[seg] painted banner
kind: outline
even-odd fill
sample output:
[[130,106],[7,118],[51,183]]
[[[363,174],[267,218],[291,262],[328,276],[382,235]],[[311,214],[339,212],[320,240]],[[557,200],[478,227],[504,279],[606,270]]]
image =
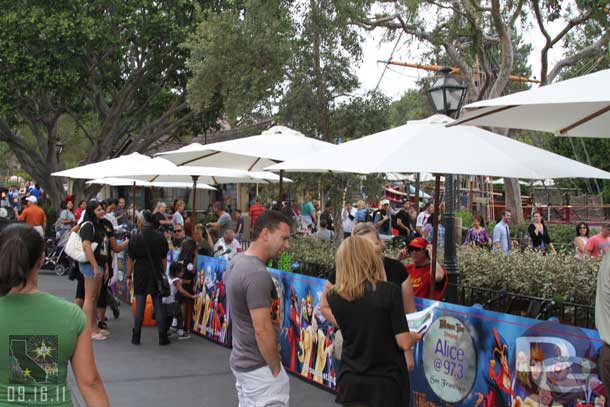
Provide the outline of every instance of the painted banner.
[[280,339],[282,361],[286,369],[318,384],[334,390],[336,386],[336,376],[332,356],[332,346],[335,329],[322,315],[319,309],[319,303],[326,281],[322,279],[273,269],[269,269],[278,292],[277,311],[281,322]]
[[425,332],[422,340],[416,347],[416,368],[411,375],[412,398],[411,403],[413,407],[501,407],[505,406],[518,407],[550,406],[555,407],[591,407],[606,406],[606,392],[598,376],[596,367],[599,349],[602,344],[596,331],[565,325],[550,321],[541,321],[469,307],[417,299],[418,308],[425,308],[420,315],[421,326],[414,322],[413,328]]
[[227,263],[224,259],[199,255],[197,260],[196,289],[197,299],[194,304],[193,327],[193,332],[206,337],[225,346],[231,346],[231,339],[229,329],[229,320],[224,283],[222,279],[225,271]]
[[[114,255],[116,262],[117,267],[114,272],[114,275],[110,283],[110,287],[112,292],[115,297],[124,302],[130,304],[131,302],[131,294],[126,282],[125,278],[127,270],[127,261],[128,257],[127,252],[127,248],[124,251],[116,253]],[[123,242],[118,239],[117,244],[121,244]]]
[[[551,321],[542,321],[484,310],[480,308],[416,299],[419,312],[408,316],[410,329],[424,334],[415,351],[416,367],[411,377],[411,407],[596,407],[607,406],[607,394],[598,376],[597,359],[602,344],[597,332]],[[286,369],[306,379],[331,389],[336,389],[336,369],[332,358],[334,330],[319,312],[319,302],[326,280],[273,269],[269,269],[277,292],[271,306],[272,319],[280,321],[281,360]],[[230,346],[230,312],[227,308],[225,290],[222,279],[227,263],[222,259],[199,256],[196,288],[199,297],[195,305],[194,328],[196,332],[226,346]]]
[[[276,291],[271,306],[272,321],[279,321],[279,329],[282,361],[287,370],[300,375],[321,385],[334,389],[336,384],[335,373],[331,356],[334,329],[326,321],[319,311],[319,302],[326,280],[281,271],[269,268]],[[231,346],[230,323],[230,311],[227,306],[224,284],[222,280],[227,263],[224,259],[204,256],[198,256],[196,293],[199,297],[195,303],[193,331],[225,346]]]

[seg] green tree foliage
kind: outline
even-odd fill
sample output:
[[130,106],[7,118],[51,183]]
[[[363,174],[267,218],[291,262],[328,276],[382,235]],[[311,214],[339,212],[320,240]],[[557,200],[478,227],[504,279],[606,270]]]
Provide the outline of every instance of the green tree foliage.
[[[62,168],[56,153],[57,141],[65,142],[71,135],[63,134],[60,120],[69,117],[78,130],[78,136],[87,140],[87,147],[81,151],[84,163],[105,159],[116,153],[119,146],[125,143],[126,148],[123,152],[144,151],[162,136],[177,136],[192,128],[194,115],[185,102],[185,90],[188,72],[185,62],[189,50],[179,47],[196,20],[195,3],[184,0],[161,2],[150,0],[136,2],[108,1],[56,1],[52,3],[32,0],[24,2],[1,0],[0,40],[0,141],[7,142],[25,170],[41,184],[58,202],[63,194],[62,180],[52,178],[49,174]],[[199,123],[204,127],[210,123]]]
[[389,110],[389,123],[391,127],[403,125],[407,123],[407,121],[424,119],[434,113],[428,98],[422,90],[410,89],[404,93],[400,99],[391,103]]
[[232,122],[254,115],[270,113],[276,99],[280,93],[287,74],[287,63],[291,60],[293,31],[288,5],[284,0],[249,0],[216,13],[207,12],[206,17],[195,29],[183,46],[191,52],[188,65],[194,74],[188,83],[190,106],[199,111],[205,111],[212,105],[221,108]]

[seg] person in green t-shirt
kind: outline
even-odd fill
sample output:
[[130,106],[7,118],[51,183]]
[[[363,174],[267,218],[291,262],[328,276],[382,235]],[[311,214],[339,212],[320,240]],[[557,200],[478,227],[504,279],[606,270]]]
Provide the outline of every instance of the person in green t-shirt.
[[0,406],[42,406],[65,407],[72,406],[72,397],[67,381],[67,366],[70,361],[78,386],[88,406],[109,407],[108,398],[94,359],[90,329],[87,324],[85,316],[79,307],[62,299],[38,290],[38,274],[45,257],[45,242],[32,226],[25,224],[14,224],[5,228],[0,235],[0,327]]

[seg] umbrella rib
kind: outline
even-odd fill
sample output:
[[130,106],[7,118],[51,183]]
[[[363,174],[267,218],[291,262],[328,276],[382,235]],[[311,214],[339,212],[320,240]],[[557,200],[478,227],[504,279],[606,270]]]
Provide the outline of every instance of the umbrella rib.
[[475,120],[483,117],[510,109],[519,106],[517,105],[509,105],[507,106],[503,106],[499,108],[490,111],[462,120],[459,119],[447,125],[447,127],[451,127],[457,125],[467,123],[473,120]]
[[252,170],[260,160],[262,158],[258,157],[257,157],[253,164],[249,167],[248,171],[252,171]]
[[605,113],[609,111],[610,111],[610,105],[609,105],[604,108],[597,111],[564,128],[559,131],[559,134],[564,135],[569,131]]
[[198,160],[207,158],[220,153],[220,151],[216,151],[205,155],[199,156],[193,159],[177,164],[179,166],[181,166],[189,164]]

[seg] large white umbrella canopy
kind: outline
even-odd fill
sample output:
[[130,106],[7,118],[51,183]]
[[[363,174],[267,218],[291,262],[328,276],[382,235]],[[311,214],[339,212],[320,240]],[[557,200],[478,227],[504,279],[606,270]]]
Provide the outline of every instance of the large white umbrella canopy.
[[[444,115],[435,115],[423,120],[411,121],[404,125],[345,143],[315,154],[271,166],[267,170],[294,172],[346,172],[366,174],[372,173],[411,172],[427,172],[437,174],[483,175],[498,177],[514,177],[528,179],[579,177],[610,179],[610,173],[581,163],[544,150],[476,127],[459,125],[451,127],[445,127],[454,120]],[[432,264],[436,264],[437,232],[437,225],[435,221],[433,236]],[[438,213],[440,176],[437,175],[435,187],[435,212]]]
[[[149,182],[140,180],[125,178],[100,178],[98,179],[92,180],[85,182],[88,184],[92,184],[114,186],[134,186],[132,185],[143,187],[165,188],[188,189],[193,187],[193,182]],[[215,190],[217,189],[207,184],[199,183],[197,185],[197,189],[206,190]]]
[[554,133],[559,136],[605,138],[610,138],[610,68],[602,71],[493,99],[480,101],[465,106],[465,114],[455,123],[483,126],[534,130]]
[[197,143],[190,144],[177,150],[156,154],[167,159],[180,166],[201,166],[237,169],[248,171],[261,171],[265,168],[276,163],[307,154],[318,152],[332,146],[332,144],[308,137],[299,132],[283,126],[274,126],[259,135],[204,145]]
[[116,175],[120,175],[120,173],[135,167],[137,167],[151,161],[152,158],[139,153],[131,153],[131,154],[120,156],[116,158],[106,160],[73,168],[57,172],[50,174],[53,176],[70,178],[75,179],[96,179],[102,177],[110,177]]
[[258,172],[251,172],[234,169],[209,167],[191,166],[177,166],[169,161],[159,157],[156,157],[149,162],[143,165],[124,170],[121,174],[116,175],[116,177],[152,182],[193,182],[193,177],[197,177],[197,182],[214,185],[218,184],[235,183],[270,183],[279,182],[280,177],[276,174],[262,171]]
[[325,151],[271,166],[267,170],[294,172],[351,172],[364,174],[373,173],[402,172],[427,172],[441,174],[485,175],[496,177],[513,177],[525,179],[570,178],[582,177],[610,179],[610,173],[521,142],[475,127],[462,125],[446,127],[453,120],[444,115],[435,115],[423,120],[411,121],[404,125],[341,144]]

